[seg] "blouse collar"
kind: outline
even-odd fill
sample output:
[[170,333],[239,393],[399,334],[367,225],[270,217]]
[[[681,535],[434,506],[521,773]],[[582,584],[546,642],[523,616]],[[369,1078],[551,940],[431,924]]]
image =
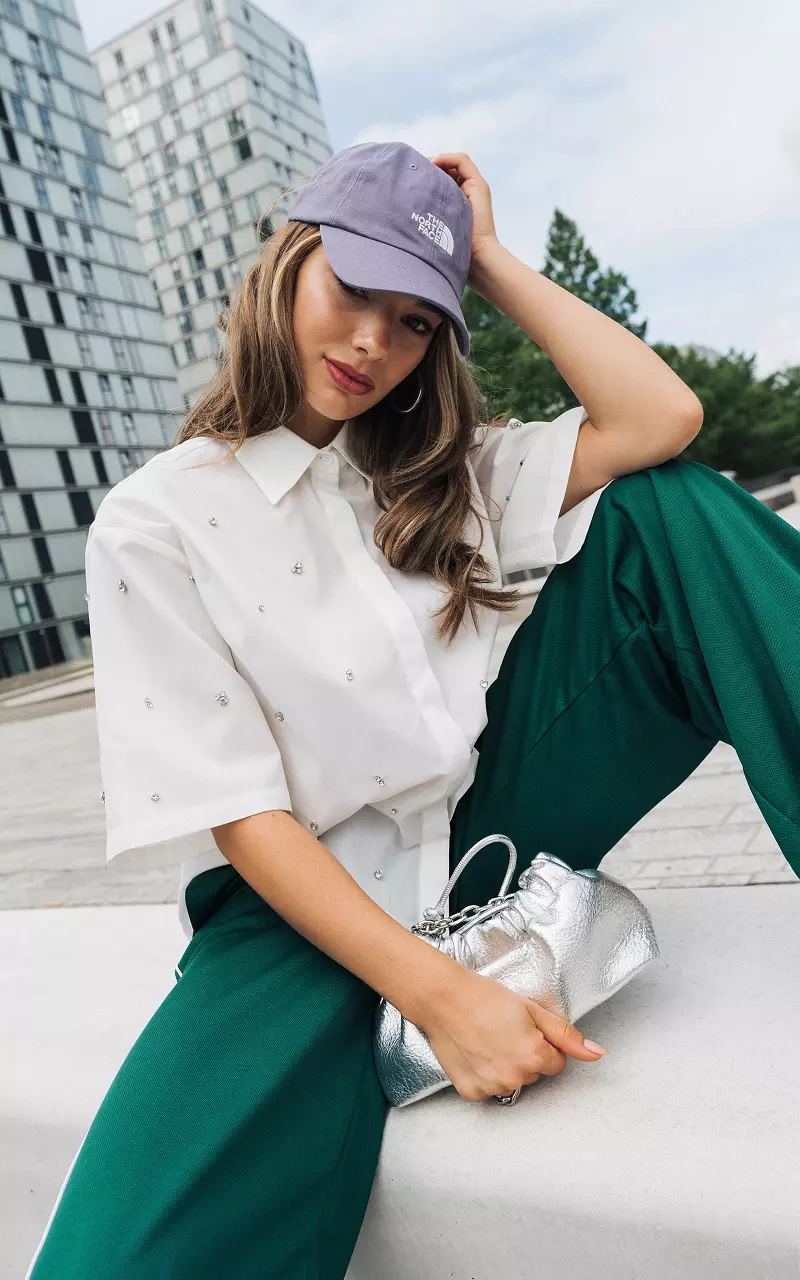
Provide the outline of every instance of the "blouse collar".
[[[284,425],[280,424],[266,432],[247,438],[234,455],[240,460],[274,506],[298,481],[319,454],[327,451],[313,445]],[[350,420],[346,420],[328,447],[336,449],[348,464],[367,480],[372,480],[354,461],[348,438],[348,428]]]

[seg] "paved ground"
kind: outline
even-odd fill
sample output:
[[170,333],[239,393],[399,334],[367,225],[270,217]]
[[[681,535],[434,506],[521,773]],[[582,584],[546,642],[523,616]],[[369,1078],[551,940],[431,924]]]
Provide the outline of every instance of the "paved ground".
[[[40,681],[25,676],[16,682],[0,682],[0,770],[5,783],[0,800],[0,906],[10,908],[171,902],[177,897],[178,868],[153,871],[121,871],[104,865],[104,822],[90,663],[73,663]],[[719,743],[697,771],[632,829],[604,859],[603,868],[634,888],[797,882],[751,796],[734,750]],[[505,622],[492,664],[497,669],[516,622]],[[517,614],[516,625],[536,602],[531,595]]]

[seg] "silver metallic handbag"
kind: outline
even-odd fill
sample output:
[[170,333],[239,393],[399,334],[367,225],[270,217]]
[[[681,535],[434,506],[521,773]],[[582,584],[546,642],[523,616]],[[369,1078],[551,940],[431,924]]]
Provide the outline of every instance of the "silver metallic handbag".
[[[495,979],[521,995],[531,998],[572,1022],[612,995],[660,954],[649,913],[639,898],[622,883],[596,869],[573,870],[563,859],[540,852],[519,877],[519,891],[506,894],[518,860],[515,847],[508,837],[496,833],[480,840],[464,854],[437,902],[411,930],[473,971]],[[380,1082],[389,1102],[397,1108],[408,1105],[452,1084],[435,1057],[426,1034],[383,998],[375,1011],[374,1056]],[[483,906],[469,906],[448,918],[442,914],[451,890],[469,861],[480,850],[496,841],[507,845],[510,862],[498,896]],[[520,1094],[520,1088],[510,1095],[495,1095],[498,1102],[512,1104]]]

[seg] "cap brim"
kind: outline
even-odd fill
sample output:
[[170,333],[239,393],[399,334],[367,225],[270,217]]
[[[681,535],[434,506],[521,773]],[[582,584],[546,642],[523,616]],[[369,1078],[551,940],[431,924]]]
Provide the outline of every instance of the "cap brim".
[[344,283],[354,287],[406,294],[423,299],[438,308],[451,318],[454,324],[457,343],[462,355],[468,356],[470,348],[470,335],[460,307],[459,299],[447,280],[432,266],[415,255],[388,244],[330,225],[320,225],[324,249],[331,266]]

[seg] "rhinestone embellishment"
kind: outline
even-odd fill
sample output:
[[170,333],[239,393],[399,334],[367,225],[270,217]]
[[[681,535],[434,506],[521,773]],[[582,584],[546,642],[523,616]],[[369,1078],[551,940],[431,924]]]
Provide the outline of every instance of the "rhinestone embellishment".
[[309,822],[309,827],[311,831],[317,831],[318,829],[318,824],[314,822]]
[[389,811],[392,816],[396,815],[398,811],[396,807],[392,807]]
[[149,697],[145,697],[144,701],[146,706],[151,708],[153,707],[153,703],[151,699]]
[[229,700],[226,691],[223,690],[213,695],[215,699],[222,705],[227,705]]
[[258,604],[258,611],[263,612],[264,612],[265,608],[266,607],[262,604]]
[[105,792],[101,790],[100,796],[101,802],[105,803]]
[[383,874],[382,870],[378,869],[373,872],[375,880],[379,880],[383,878]]
[[375,775],[375,780],[379,786],[385,786],[385,779],[378,775]]
[[484,679],[480,681],[480,686],[484,689],[488,687],[488,681]]
[[189,580],[193,582],[195,582],[195,578],[194,575],[190,574],[189,575]]
[[522,425],[522,421],[516,418],[510,418],[508,425],[509,429],[514,429]]
[[349,682],[353,679],[353,673],[351,669],[347,669],[345,672],[346,677]]
[[150,797],[151,801],[158,801],[160,798],[159,793],[152,793]]
[[216,517],[209,517],[208,519],[208,523],[213,526],[217,526],[217,521]]
[[127,586],[123,579],[120,578],[117,583],[117,589],[122,592],[127,591]]
[[292,567],[292,573],[299,574],[303,572],[303,567],[302,562],[296,561]]
[[275,718],[279,721],[283,722],[285,718],[283,713],[280,711],[275,711]]

